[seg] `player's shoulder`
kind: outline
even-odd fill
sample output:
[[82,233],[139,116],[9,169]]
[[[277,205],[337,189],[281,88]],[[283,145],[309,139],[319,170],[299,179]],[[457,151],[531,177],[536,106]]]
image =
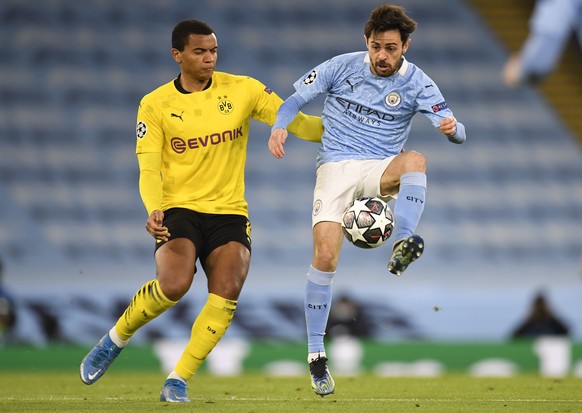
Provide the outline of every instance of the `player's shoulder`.
[[322,63],[308,76],[312,76],[316,73],[319,76],[327,77],[329,79],[340,79],[346,77],[361,76],[363,71],[365,71],[368,64],[366,60],[367,52],[351,52],[338,55],[335,56]]
[[434,82],[420,67],[409,61],[405,59],[398,73],[409,82],[413,82],[422,85],[429,84],[433,84]]
[[353,52],[337,55],[329,59],[328,62],[335,65],[343,65],[348,66],[355,65],[359,66],[364,64],[366,61],[367,51],[356,51],[358,52]]
[[217,85],[223,85],[235,83],[235,84],[256,85],[262,85],[262,82],[252,77],[247,75],[235,74],[223,72],[216,71],[213,76],[213,82],[216,82]]
[[403,76],[412,77],[421,77],[426,76],[425,72],[418,66],[412,62],[404,58],[401,66],[398,72]]
[[213,79],[214,86],[219,93],[229,93],[240,97],[255,98],[259,96],[263,96],[263,92],[267,92],[268,95],[272,94],[272,90],[267,87],[260,81],[250,76],[246,75],[233,74],[224,72],[214,72]]
[[164,84],[159,86],[143,96],[141,102],[150,102],[158,100],[167,95],[176,91],[176,88],[174,84],[175,79],[174,79]]

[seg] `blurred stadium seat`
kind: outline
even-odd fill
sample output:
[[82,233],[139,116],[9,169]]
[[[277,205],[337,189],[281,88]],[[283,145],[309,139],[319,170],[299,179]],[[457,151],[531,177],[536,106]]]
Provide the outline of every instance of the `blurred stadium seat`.
[[[99,269],[102,264],[152,272],[150,239],[143,229],[146,216],[137,188],[138,171],[134,153],[136,108],[142,95],[175,76],[178,70],[170,55],[170,30],[178,20],[201,17],[216,29],[219,41],[219,70],[255,76],[284,97],[292,92],[292,83],[316,64],[336,54],[364,49],[363,26],[376,1],[250,0],[246,1],[204,0],[193,2],[174,0],[89,0],[78,2],[63,0],[3,0],[0,4],[0,156],[0,235],[8,278],[23,283],[44,282],[48,273],[53,280],[70,281],[61,271],[66,267]],[[509,278],[527,287],[531,273],[551,273],[552,281],[569,286],[582,252],[582,154],[579,144],[535,90],[509,91],[499,82],[499,71],[507,55],[471,8],[462,0],[453,0],[428,8],[424,0],[400,1],[420,24],[407,56],[437,82],[459,120],[467,125],[468,143],[460,146],[450,145],[419,115],[407,147],[421,150],[429,159],[429,196],[421,228],[429,246],[414,275],[423,281],[438,272],[441,282],[470,278],[477,285],[488,283],[482,274]],[[249,146],[246,188],[253,225],[253,265],[250,271],[256,285],[267,284],[273,268],[282,266],[297,272],[298,283],[311,258],[310,210],[316,145],[293,139],[288,142],[286,159],[274,161],[266,148],[269,128],[254,124]],[[366,282],[377,283],[388,255],[386,249],[366,253],[346,245],[341,264]],[[319,107],[314,103],[306,112],[318,113]]]

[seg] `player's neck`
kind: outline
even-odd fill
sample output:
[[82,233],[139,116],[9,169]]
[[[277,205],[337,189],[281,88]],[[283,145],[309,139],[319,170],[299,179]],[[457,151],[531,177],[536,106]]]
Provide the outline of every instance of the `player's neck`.
[[180,74],[176,82],[179,87],[183,93],[190,93],[199,92],[209,88],[212,82],[211,78],[206,80],[196,79]]

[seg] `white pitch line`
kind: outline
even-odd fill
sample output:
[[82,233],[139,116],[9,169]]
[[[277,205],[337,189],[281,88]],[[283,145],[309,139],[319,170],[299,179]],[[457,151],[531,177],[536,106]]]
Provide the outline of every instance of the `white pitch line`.
[[[456,403],[469,401],[478,402],[514,402],[567,403],[582,403],[582,399],[494,399],[482,398],[478,399],[470,398],[436,399],[416,398],[327,398],[326,400],[337,402],[436,402],[445,403],[452,402]],[[219,398],[215,397],[191,397],[191,401],[223,401],[276,402],[298,402],[296,401],[306,402],[321,399],[315,397],[311,398],[303,398],[299,399],[293,398],[232,397],[223,397]],[[0,401],[74,401],[87,400],[87,397],[46,397],[42,398],[36,397],[17,398],[15,397],[0,397]],[[147,400],[145,399],[123,398],[105,397],[106,402],[107,401]]]
[[[335,402],[456,402],[470,401],[483,402],[539,402],[546,403],[550,402],[573,403],[582,403],[582,399],[489,399],[485,398],[479,399],[470,398],[454,399],[428,399],[424,398],[420,399],[414,398],[327,398],[324,400],[332,400]],[[279,402],[284,401],[304,401],[321,400],[318,398],[304,398],[300,399],[290,398],[264,398],[240,397],[206,398],[201,397],[197,398],[191,398],[191,400],[204,401],[208,400],[227,401],[258,401],[262,402],[269,401]]]

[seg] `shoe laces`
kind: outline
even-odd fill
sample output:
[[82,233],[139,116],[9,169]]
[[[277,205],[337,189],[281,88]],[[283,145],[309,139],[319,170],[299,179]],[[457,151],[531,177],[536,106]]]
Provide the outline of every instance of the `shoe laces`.
[[98,366],[110,359],[112,355],[117,355],[116,348],[114,344],[109,345],[111,346],[105,345],[108,343],[103,343],[105,344],[95,355],[93,365]]
[[309,364],[310,371],[313,376],[317,378],[323,378],[326,374],[327,369],[326,362],[329,360],[325,357],[318,357]]
[[181,394],[185,394],[187,390],[187,384],[180,380],[174,380],[170,383],[169,387],[173,390],[180,393]]
[[406,239],[403,239],[396,242],[393,247],[393,253],[400,254],[401,256],[402,252],[402,249],[400,248],[403,244],[405,240]]

